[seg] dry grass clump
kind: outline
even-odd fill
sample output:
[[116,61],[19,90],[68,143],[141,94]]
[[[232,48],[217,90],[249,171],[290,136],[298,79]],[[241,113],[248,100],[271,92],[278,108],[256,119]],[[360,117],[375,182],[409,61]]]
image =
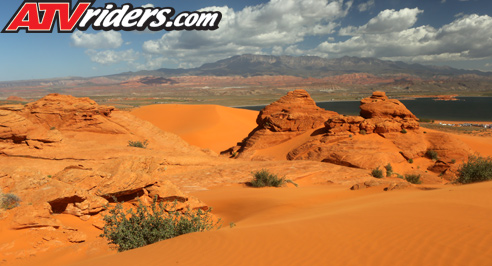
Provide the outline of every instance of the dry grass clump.
[[252,172],[254,178],[249,182],[247,183],[249,186],[256,187],[281,187],[285,185],[287,183],[291,183],[295,185],[297,188],[297,184],[292,181],[293,180],[285,179],[285,177],[280,178],[275,174],[270,173],[267,169],[262,169],[262,170],[254,172]]
[[20,201],[22,201],[20,199],[17,195],[9,193],[5,194],[1,194],[0,192],[0,208],[3,209],[7,210],[12,209],[18,206]]
[[420,184],[423,182],[420,180],[421,176],[420,174],[408,174],[406,175],[405,176],[405,180],[410,183],[415,184]]
[[105,224],[101,237],[105,237],[110,243],[116,245],[119,252],[141,247],[163,240],[164,240],[188,233],[205,231],[217,228],[220,221],[214,222],[210,213],[211,208],[205,211],[188,209],[182,212],[178,211],[165,211],[170,209],[175,210],[176,202],[169,208],[168,204],[158,203],[155,198],[150,206],[146,206],[139,202],[135,212],[132,208],[125,212],[121,203],[117,203],[114,207],[108,209],[109,214],[103,217]]
[[462,164],[458,170],[458,177],[457,182],[465,184],[468,183],[480,182],[485,181],[492,180],[492,157],[471,156],[466,163]]
[[147,148],[148,145],[148,141],[146,139],[145,141],[141,142],[143,141],[128,141],[128,146],[132,147],[145,148],[143,149]]
[[383,170],[379,169],[379,167],[375,169],[374,168],[371,172],[371,175],[376,178],[383,178]]

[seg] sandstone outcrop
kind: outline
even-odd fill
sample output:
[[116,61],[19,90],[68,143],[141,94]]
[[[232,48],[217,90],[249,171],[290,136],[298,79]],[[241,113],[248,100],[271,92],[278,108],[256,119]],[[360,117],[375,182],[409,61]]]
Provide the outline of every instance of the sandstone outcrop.
[[251,158],[254,154],[254,150],[268,147],[282,143],[299,135],[307,131],[321,127],[327,119],[338,114],[335,112],[325,110],[317,106],[315,102],[305,90],[299,89],[290,92],[275,102],[265,107],[258,116],[256,121],[258,125],[249,135],[249,136],[236,146],[222,153],[231,154],[239,152],[239,157],[246,158]]
[[[259,126],[238,146],[234,147],[227,151],[235,157],[241,158],[269,160],[261,154],[271,154],[275,151],[283,153],[283,158],[290,160],[313,160],[357,168],[370,169],[381,168],[387,164],[396,165],[407,165],[408,170],[413,168],[407,160],[425,157],[427,150],[435,150],[443,161],[449,162],[453,160],[458,161],[465,160],[471,151],[465,144],[449,135],[444,133],[426,133],[420,127],[417,117],[398,100],[388,98],[384,92],[376,91],[369,97],[362,99],[360,105],[360,116],[350,116],[340,115],[332,112],[328,114],[319,110],[305,92],[294,91],[262,110],[257,120]],[[308,111],[299,111],[298,103],[306,105]],[[296,110],[297,116],[289,116],[289,110]],[[288,118],[299,118],[303,121]],[[288,103],[294,103],[291,108]],[[303,134],[310,131],[309,135]],[[310,113],[314,114],[309,118]],[[288,145],[283,145],[288,141]]]
[[[186,194],[166,178],[166,170],[168,166],[192,164],[208,160],[212,157],[201,150],[186,143],[176,135],[162,131],[146,121],[141,120],[128,113],[116,110],[112,107],[101,106],[89,98],[78,98],[66,95],[51,94],[39,100],[25,105],[8,105],[0,106],[0,155],[2,162],[0,166],[0,193],[13,193],[21,199],[20,206],[11,210],[11,227],[15,229],[40,228],[49,228],[56,230],[64,227],[54,214],[67,214],[79,217],[85,221],[105,211],[107,204],[115,201],[135,203],[139,200],[147,204],[155,197],[160,201],[170,202],[177,201],[177,209],[192,208],[208,209],[207,205],[195,198]],[[68,241],[75,243],[80,243],[86,240],[84,233],[74,231],[68,235]],[[149,140],[148,149],[129,147],[128,140]]]
[[15,96],[10,96],[5,100],[10,101],[17,101],[24,102],[27,100],[21,97]]
[[404,130],[415,130],[419,128],[419,124],[417,119],[400,101],[393,99],[389,99],[384,92],[376,91],[371,95],[373,96],[361,100],[360,109],[360,116],[339,116],[330,118],[330,119],[324,123],[328,133],[333,135],[342,133],[360,133],[364,134],[379,133],[400,132]]

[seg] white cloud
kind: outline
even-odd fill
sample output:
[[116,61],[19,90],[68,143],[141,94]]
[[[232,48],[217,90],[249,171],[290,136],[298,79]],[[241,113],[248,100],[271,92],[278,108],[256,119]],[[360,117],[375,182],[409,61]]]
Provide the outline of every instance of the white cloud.
[[[486,15],[480,16],[476,14],[460,17],[438,29],[428,26],[411,27],[415,22],[415,18],[420,10],[406,10],[406,14],[413,14],[402,16],[402,11],[390,11],[394,14],[379,15],[371,20],[365,25],[357,28],[345,29],[345,33],[350,33],[352,37],[342,42],[325,41],[309,52],[315,55],[336,57],[345,55],[382,58],[384,59],[423,62],[470,60],[492,58],[492,30],[492,18]],[[383,18],[394,18],[399,17],[402,21],[393,26],[388,25],[390,30],[374,25],[383,25],[382,21],[393,21],[393,19],[380,19]]]
[[112,49],[120,47],[124,43],[122,38],[121,33],[113,31],[102,31],[95,34],[80,32],[82,31],[76,31],[71,35],[72,45],[76,47],[81,47],[91,49]]
[[114,64],[122,62],[132,63],[137,60],[138,60],[139,56],[139,52],[136,52],[132,49],[121,51],[108,50],[98,51],[91,49],[87,49],[86,54],[90,56],[91,61],[95,62],[99,64],[108,65]]
[[263,49],[269,50],[275,47],[276,52],[283,50],[287,51],[287,47],[300,43],[308,36],[320,36],[333,33],[338,26],[336,20],[346,15],[352,3],[341,0],[272,0],[267,3],[259,5],[246,7],[240,11],[236,11],[228,7],[209,7],[201,10],[213,10],[222,12],[222,19],[217,30],[213,31],[175,31],[164,34],[160,39],[146,41],[143,45],[143,51],[150,54],[161,55],[168,58],[173,58],[189,65],[198,66],[205,62],[213,61],[234,55],[248,53],[264,53]]
[[349,26],[341,29],[340,31],[340,35],[355,35],[367,33],[372,34],[376,34],[392,32],[396,32],[408,29],[416,23],[418,14],[423,13],[423,10],[416,8],[411,9],[405,8],[398,11],[391,9],[384,10],[380,12],[377,16],[373,18],[366,24],[362,26],[358,27]]
[[441,0],[441,3],[446,3],[446,0]]
[[151,8],[156,7],[151,3],[146,4],[142,5],[143,8]]
[[359,4],[357,7],[359,11],[360,12],[364,12],[375,6],[375,0],[370,0],[364,3]]

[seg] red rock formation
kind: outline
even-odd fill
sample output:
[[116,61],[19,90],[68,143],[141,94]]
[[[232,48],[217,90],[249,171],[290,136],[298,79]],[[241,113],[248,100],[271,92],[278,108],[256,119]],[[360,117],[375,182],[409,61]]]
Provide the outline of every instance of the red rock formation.
[[[410,112],[400,101],[389,99],[384,92],[374,92],[372,96],[361,100],[361,116],[345,116],[331,113],[324,123],[325,127],[316,129],[325,113],[318,110],[310,98],[307,98],[305,92],[294,91],[276,102],[266,107],[260,114],[257,121],[259,125],[240,146],[228,150],[238,157],[256,159],[255,153],[260,154],[262,150],[273,150],[275,146],[292,139],[292,146],[283,145],[278,151],[286,152],[286,158],[290,160],[314,160],[352,167],[368,169],[380,168],[388,164],[404,164],[410,159],[424,157],[427,150],[432,149],[437,151],[440,157],[447,161],[466,159],[471,150],[464,144],[444,133],[433,133],[425,134],[419,127],[417,117]],[[299,111],[298,103],[303,103],[310,111]],[[300,120],[296,119],[289,120],[292,116],[289,110],[294,110]],[[309,136],[305,135],[300,139],[300,134],[308,130],[314,130]],[[292,108],[288,103],[293,103]],[[309,117],[310,112],[314,114]]]
[[16,96],[10,96],[5,100],[10,101],[17,101],[24,102],[27,101],[23,98]]
[[[48,227],[62,230],[63,226],[52,214],[70,214],[86,220],[105,210],[106,204],[115,198],[119,201],[135,201],[139,199],[148,203],[155,196],[161,201],[178,201],[178,209],[189,208],[207,209],[207,205],[195,198],[187,195],[163,176],[166,166],[174,162],[167,155],[172,154],[175,161],[183,162],[176,158],[185,155],[194,162],[210,157],[198,148],[190,146],[174,134],[163,132],[151,124],[138,119],[127,112],[117,111],[113,107],[101,106],[87,98],[77,98],[67,95],[51,94],[26,106],[12,105],[0,106],[0,155],[2,162],[0,166],[0,193],[13,193],[22,200],[21,206],[12,210],[13,215],[12,228],[18,229]],[[143,149],[128,146],[128,140],[144,140],[148,138],[151,148]],[[68,235],[68,241],[77,243],[85,241],[84,234]],[[17,160],[24,161],[11,164]]]
[[273,132],[299,132],[320,127],[330,117],[338,113],[327,111],[317,106],[315,102],[305,90],[300,90],[289,91],[287,95],[282,97],[277,101],[265,107],[258,116],[256,121],[259,127],[262,127],[268,129]]
[[404,119],[417,119],[400,101],[393,99],[389,99],[384,92],[378,91],[374,91],[371,97],[365,98],[361,100],[360,110],[360,115],[366,119],[373,118],[386,118],[395,119],[399,118]]
[[372,96],[361,100],[360,110],[360,116],[343,116],[333,117],[326,121],[325,126],[330,135],[351,132],[352,133],[356,133],[363,132],[363,134],[379,133],[400,132],[403,130],[414,130],[419,128],[419,124],[417,119],[400,101],[392,99],[388,99],[384,92],[375,91]]
[[305,90],[298,89],[290,92],[275,102],[267,106],[261,111],[256,120],[258,127],[253,130],[245,140],[237,146],[223,152],[223,153],[236,156],[239,151],[239,157],[246,158],[252,158],[254,150],[261,149],[280,144],[309,130],[320,128],[328,118],[338,114],[335,112],[325,110],[317,106],[315,102]]

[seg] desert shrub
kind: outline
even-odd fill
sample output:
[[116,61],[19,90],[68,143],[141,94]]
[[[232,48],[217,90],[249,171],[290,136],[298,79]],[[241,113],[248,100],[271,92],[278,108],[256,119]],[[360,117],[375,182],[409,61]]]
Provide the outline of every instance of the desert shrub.
[[408,133],[407,132],[407,131],[404,127],[400,132],[404,134]]
[[392,175],[393,174],[393,170],[391,164],[389,163],[385,166],[386,172],[387,170],[386,176],[388,177]]
[[432,150],[427,150],[426,155],[429,158],[433,160],[438,160],[439,158],[439,157],[436,151]]
[[401,174],[397,174],[397,178],[404,179],[404,178]]
[[371,172],[371,175],[376,178],[383,178],[383,172],[379,167],[375,169],[374,168]]
[[5,209],[7,210],[12,209],[18,206],[20,201],[21,201],[19,197],[18,196],[14,194],[9,193],[7,194],[0,194],[0,208]]
[[367,134],[366,130],[363,129],[359,131],[360,134],[365,135]]
[[455,164],[456,162],[455,158],[454,160],[453,158],[451,161],[452,164]]
[[128,141],[128,146],[133,147],[143,148],[147,148],[148,145],[148,141],[146,140],[142,142],[140,141]]
[[421,184],[420,176],[421,178],[420,174],[406,174],[405,176],[405,180],[413,184]]
[[413,159],[411,158],[407,160],[409,161],[408,162],[411,164],[413,163]]
[[491,157],[471,156],[468,161],[460,166],[458,170],[458,177],[457,182],[464,183],[462,184],[471,183],[492,180],[492,159]]
[[139,202],[135,212],[132,208],[125,212],[121,203],[117,203],[114,207],[108,207],[109,214],[103,217],[105,224],[101,236],[106,238],[111,244],[115,244],[120,252],[123,251],[141,247],[163,240],[171,238],[188,233],[205,231],[217,228],[220,221],[214,222],[210,213],[211,209],[204,211],[187,209],[182,213],[178,211],[166,211],[167,208],[175,210],[176,202],[169,208],[169,204],[158,203],[155,198],[150,206],[146,206]]
[[252,172],[253,176],[253,179],[247,184],[253,187],[280,187],[286,184],[287,183],[291,183],[295,185],[297,188],[297,184],[295,183],[291,180],[285,179],[285,177],[280,178],[276,175],[271,173],[267,170],[266,169],[262,169],[262,170],[254,172]]

